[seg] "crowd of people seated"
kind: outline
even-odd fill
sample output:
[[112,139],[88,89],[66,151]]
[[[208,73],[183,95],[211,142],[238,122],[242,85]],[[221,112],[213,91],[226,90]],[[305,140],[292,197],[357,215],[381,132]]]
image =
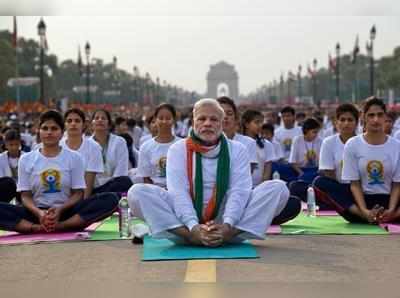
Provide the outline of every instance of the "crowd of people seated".
[[74,107],[63,114],[54,110],[43,112],[35,125],[21,125],[14,117],[1,129],[0,180],[0,229],[28,233],[80,230],[99,220],[106,218],[116,211],[121,196],[127,195],[132,215],[146,221],[153,237],[167,238],[178,243],[187,243],[214,247],[229,242],[238,242],[248,239],[263,239],[270,224],[282,224],[298,216],[307,197],[307,190],[311,187],[315,189],[317,205],[324,210],[333,210],[350,222],[375,224],[399,221],[400,171],[400,132],[395,112],[387,111],[383,101],[375,97],[368,98],[360,107],[350,104],[339,105],[333,115],[297,113],[292,106],[283,107],[279,112],[238,107],[229,96],[216,99],[201,99],[194,105],[191,117],[183,119],[173,105],[165,103],[155,108],[151,116],[146,117],[143,128],[134,121],[100,108],[89,116]]

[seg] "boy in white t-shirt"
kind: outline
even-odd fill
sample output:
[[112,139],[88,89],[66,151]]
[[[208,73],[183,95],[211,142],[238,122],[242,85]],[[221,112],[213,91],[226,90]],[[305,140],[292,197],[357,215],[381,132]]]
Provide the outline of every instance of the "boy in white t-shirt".
[[23,153],[21,149],[21,137],[18,131],[11,129],[5,133],[4,137],[5,145],[7,151],[0,154],[0,189],[1,191],[0,202],[10,202],[13,198],[17,198],[18,201],[20,201],[20,195],[16,191],[16,183],[18,179],[18,163],[20,158]]
[[305,119],[302,129],[303,131],[303,135],[295,137],[292,145],[289,160],[289,162],[298,174],[300,180],[304,174],[308,175],[309,172],[315,171],[318,166],[319,156],[322,140],[318,136],[321,126],[317,120],[313,118]]
[[321,126],[320,122],[313,118],[309,118],[304,121],[302,129],[304,135],[295,137],[291,150],[291,153],[289,158],[289,162],[295,170],[298,175],[297,180],[291,181],[289,184],[290,194],[298,197],[303,200],[305,200],[307,190],[318,173],[318,164],[320,149],[322,141],[318,136]]
[[269,123],[264,123],[262,126],[262,137],[268,141],[273,145],[274,151],[274,157],[273,162],[277,162],[283,159],[285,157],[284,156],[281,145],[275,140],[274,139],[274,131],[275,129],[273,125]]
[[[359,117],[359,111],[353,104],[341,104],[336,110],[335,125],[338,133],[325,139],[322,144],[321,148],[319,164],[319,169],[320,175],[314,180],[313,184],[316,195],[317,203],[320,209],[333,209],[324,200],[328,193],[335,189],[340,188],[342,184],[348,184],[348,181],[344,181],[342,178],[343,158],[344,147],[348,140],[356,135],[356,130]],[[305,188],[302,193],[302,200],[306,200],[307,189]]]
[[274,140],[281,144],[282,150],[284,154],[284,159],[287,161],[289,158],[294,137],[302,135],[301,127],[295,125],[295,111],[292,107],[286,106],[281,111],[283,126],[278,128],[275,132]]
[[281,114],[283,126],[277,129],[274,134],[274,141],[278,142],[281,146],[283,154],[283,158],[279,162],[273,163],[272,172],[276,171],[280,174],[280,178],[285,181],[289,182],[297,179],[297,174],[291,165],[287,163],[289,158],[292,144],[293,140],[296,136],[302,135],[302,131],[301,127],[295,125],[295,112],[294,108],[288,106],[281,109]]
[[347,142],[344,148],[344,158],[343,165],[342,180],[350,181],[350,186],[343,184],[338,184],[338,186],[328,192],[325,198],[337,212],[350,222],[364,222],[375,224],[399,221],[400,217],[399,199],[400,195],[400,143],[392,137],[386,135],[383,128],[386,111],[386,107],[382,100],[372,97],[367,100],[363,109],[363,113],[365,133],[352,138]]
[[257,145],[255,140],[247,136],[241,134],[237,132],[238,121],[239,123],[237,108],[232,99],[224,96],[217,99],[217,100],[223,109],[225,113],[223,124],[223,132],[227,138],[241,143],[247,148],[250,159],[250,164],[252,175],[256,169],[258,164],[257,149]]

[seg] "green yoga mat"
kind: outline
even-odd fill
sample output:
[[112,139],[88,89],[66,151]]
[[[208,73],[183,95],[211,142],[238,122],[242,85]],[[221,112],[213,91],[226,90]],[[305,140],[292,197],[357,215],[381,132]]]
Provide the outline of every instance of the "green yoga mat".
[[[91,233],[90,237],[88,240],[96,241],[117,240],[121,240],[120,236],[119,235],[119,220],[118,216],[112,216],[104,221],[96,230],[95,232]],[[139,223],[143,223],[143,221],[135,219],[133,222],[135,224]]]
[[301,214],[291,221],[281,226],[283,235],[297,234],[332,235],[388,235],[388,232],[380,227],[375,225],[363,224],[357,224],[349,223],[340,216],[329,216],[309,217],[303,214]]
[[156,239],[149,237],[145,237],[144,242],[142,258],[142,261],[156,261],[179,260],[210,259],[248,259],[259,258],[259,257],[255,248],[251,243],[232,244],[217,248],[212,248],[192,246],[177,245],[166,239]]

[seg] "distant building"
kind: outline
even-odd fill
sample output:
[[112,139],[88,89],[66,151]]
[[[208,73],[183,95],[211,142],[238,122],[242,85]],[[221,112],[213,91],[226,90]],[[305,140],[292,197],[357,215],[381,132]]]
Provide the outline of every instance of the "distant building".
[[207,89],[206,93],[207,97],[216,98],[222,96],[227,96],[233,99],[233,100],[237,100],[239,95],[239,77],[234,65],[229,64],[223,61],[211,66],[207,76]]

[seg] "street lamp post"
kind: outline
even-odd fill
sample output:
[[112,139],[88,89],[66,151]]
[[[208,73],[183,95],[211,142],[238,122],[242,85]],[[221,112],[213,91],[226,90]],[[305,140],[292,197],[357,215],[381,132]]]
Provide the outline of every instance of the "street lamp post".
[[318,63],[316,58],[314,58],[313,63],[313,99],[314,103],[316,103],[319,108],[320,104],[319,100],[317,100],[317,63]]
[[151,91],[151,77],[149,73],[147,72],[146,71],[145,78],[145,86],[147,98],[146,99],[146,103],[151,105],[152,104]]
[[90,57],[91,47],[88,41],[85,46],[85,52],[87,61],[86,70],[86,104],[89,104],[90,102]]
[[139,70],[137,66],[134,66],[133,69],[133,76],[134,94],[135,102],[139,102],[140,87],[139,85],[140,75]]
[[300,64],[298,67],[297,80],[298,78],[298,96],[299,100],[301,100],[302,94],[302,76],[301,78],[302,67]]
[[45,41],[46,29],[46,25],[43,20],[44,19],[41,19],[38,25],[38,34],[40,38],[40,99],[39,99],[42,104],[45,104],[44,83],[44,55]]
[[290,103],[291,97],[291,73],[289,70],[287,80],[287,95],[288,97],[287,102]]
[[156,79],[156,83],[155,100],[156,104],[159,104],[160,102],[160,79],[158,76]]
[[375,25],[371,28],[370,33],[370,40],[369,44],[367,41],[367,52],[369,56],[370,60],[370,94],[371,96],[374,95],[375,91],[374,86],[374,59],[373,52],[374,42],[376,35],[376,29]]
[[338,102],[340,98],[340,45],[341,44],[337,43],[336,48],[336,63],[335,68],[336,74],[336,101]]

